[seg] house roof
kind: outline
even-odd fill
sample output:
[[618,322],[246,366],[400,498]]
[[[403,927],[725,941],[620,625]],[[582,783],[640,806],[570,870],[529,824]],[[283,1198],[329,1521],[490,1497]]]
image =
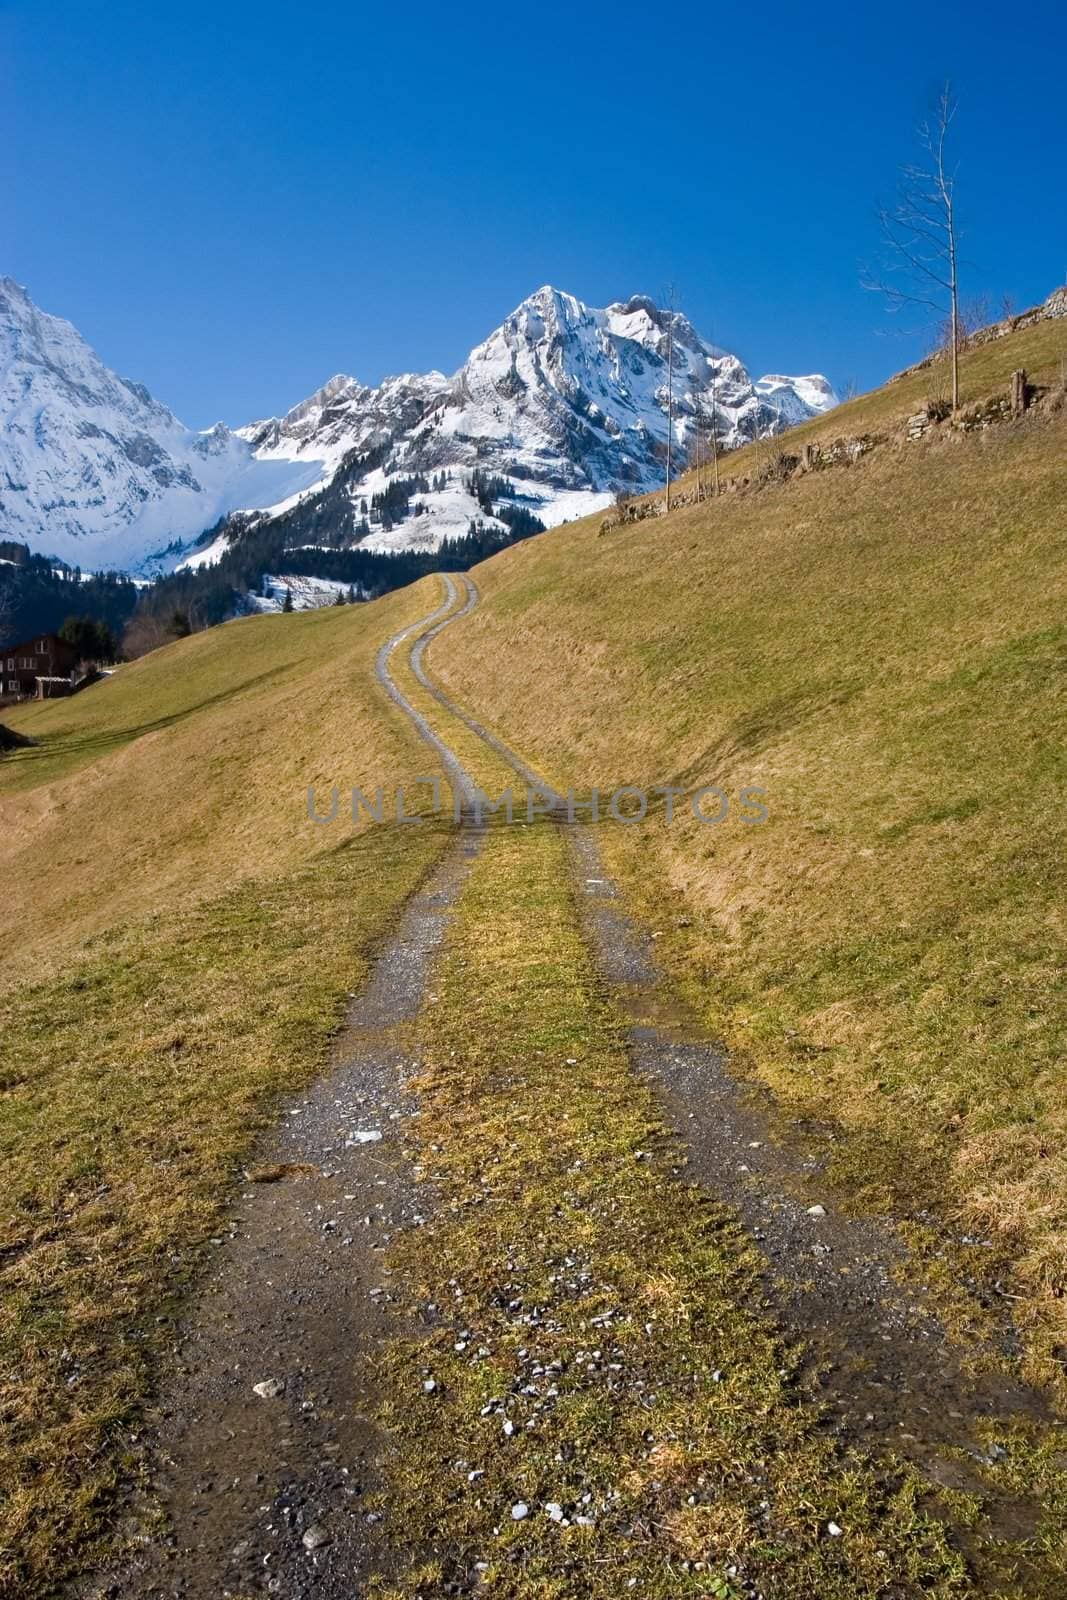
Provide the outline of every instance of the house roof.
[[36,633],[29,638],[0,645],[0,655],[6,655],[21,651],[39,652],[38,642],[45,639],[52,645],[58,645],[60,649],[74,650],[72,646],[55,632],[45,631]]

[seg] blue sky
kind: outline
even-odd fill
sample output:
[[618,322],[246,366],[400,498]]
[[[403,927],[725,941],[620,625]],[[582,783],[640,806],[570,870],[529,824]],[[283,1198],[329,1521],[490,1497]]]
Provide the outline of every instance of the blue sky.
[[143,381],[190,424],[235,423],[284,410],[338,369],[372,382],[391,371],[454,367],[528,292],[548,281],[595,304],[676,284],[680,304],[704,335],[738,352],[754,373],[820,371],[867,388],[914,357],[918,343],[876,331],[893,325],[858,277],[875,244],[874,206],[910,152],[912,130],[939,79],[951,74],[959,93],[960,204],[966,235],[965,293],[1030,305],[1067,277],[1067,133],[1063,116],[1067,9],[1042,0],[1009,12],[985,3],[744,7],[615,5],[343,5],[80,3],[0,0],[0,268],[25,283],[43,308],[70,317],[111,366]]

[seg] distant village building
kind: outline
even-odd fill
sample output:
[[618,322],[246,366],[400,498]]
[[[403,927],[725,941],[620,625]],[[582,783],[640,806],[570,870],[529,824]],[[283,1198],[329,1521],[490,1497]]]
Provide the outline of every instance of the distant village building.
[[56,634],[41,634],[27,641],[3,646],[0,650],[0,699],[47,698],[71,694],[77,682],[77,651]]

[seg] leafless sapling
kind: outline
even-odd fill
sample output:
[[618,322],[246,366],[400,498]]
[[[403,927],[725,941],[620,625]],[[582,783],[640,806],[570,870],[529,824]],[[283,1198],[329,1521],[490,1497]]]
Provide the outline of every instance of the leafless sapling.
[[959,308],[959,234],[956,203],[957,168],[951,154],[950,139],[959,105],[947,81],[937,96],[933,110],[917,129],[920,154],[916,162],[902,167],[895,201],[878,209],[884,257],[880,269],[864,273],[864,287],[884,295],[892,311],[914,306],[926,312],[931,323],[947,325],[951,372],[951,402],[954,412],[959,406],[960,313]]
[[671,491],[673,436],[673,345],[674,341],[675,289],[672,283],[668,288],[666,297],[668,324],[667,351],[668,401],[668,425],[667,438],[665,511],[669,513],[671,506]]

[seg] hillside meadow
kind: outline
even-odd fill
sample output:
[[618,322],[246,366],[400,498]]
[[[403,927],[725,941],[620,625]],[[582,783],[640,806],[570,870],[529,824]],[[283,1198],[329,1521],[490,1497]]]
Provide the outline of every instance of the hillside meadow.
[[[913,1221],[917,1243],[961,1251],[964,1271],[1009,1270],[1035,1376],[1061,1382],[1067,1357],[1067,1153],[1065,1147],[1067,764],[1067,416],[1048,407],[1018,424],[878,449],[851,468],[834,468],[601,533],[593,518],[505,552],[474,572],[485,602],[432,644],[428,662],[447,689],[557,787],[609,792],[618,784],[765,790],[768,822],[745,826],[736,803],[721,826],[696,824],[682,799],[668,824],[661,799],[641,825],[602,824],[601,847],[656,940],[658,955],[731,1050],[734,1069],[774,1089],[786,1116],[822,1133],[831,1176],[857,1199]],[[1002,376],[1065,328],[1045,325],[976,353]],[[894,386],[835,415],[836,433],[847,435]]]
[[194,903],[242,881],[281,874],[336,843],[337,829],[317,827],[306,819],[308,785],[391,789],[430,760],[373,679],[374,655],[383,638],[430,610],[441,596],[440,580],[431,578],[371,605],[248,618],[193,635],[118,668],[113,676],[66,700],[28,703],[4,712],[4,721],[37,743],[0,758],[0,871],[12,903],[29,911],[0,971],[0,990],[52,962],[63,962],[82,938],[132,917]]
[[392,788],[433,763],[373,678],[373,657],[384,637],[433,608],[442,589],[436,579],[375,605],[248,620],[190,638],[141,659],[71,700],[21,707],[8,719],[40,742],[0,761],[0,869],[18,937],[5,955],[0,1008],[0,1404],[0,1594],[51,1594],[67,1574],[114,1556],[113,1494],[134,1464],[124,1450],[173,1340],[174,1318],[211,1255],[212,1239],[257,1140],[274,1119],[279,1100],[321,1072],[346,1005],[403,904],[448,845],[447,827],[395,828],[307,821],[307,784]]
[[[882,445],[859,461],[604,531],[598,516],[513,547],[474,572],[484,603],[433,641],[425,660],[451,693],[560,789],[670,784],[683,795],[670,821],[660,800],[639,824],[601,824],[600,847],[669,974],[731,1054],[734,1071],[765,1087],[825,1156],[835,1196],[900,1218],[926,1260],[1010,1292],[1035,1378],[1061,1383],[1067,1356],[1067,1158],[1064,1153],[1067,647],[1067,413],[1047,404],[1019,424]],[[114,1552],[109,1518],[131,1428],[161,1369],[177,1312],[202,1272],[233,1187],[280,1099],[320,1073],[347,1002],[403,904],[448,846],[451,828],[317,827],[306,818],[307,786],[393,790],[436,764],[373,677],[378,646],[440,602],[441,581],[433,578],[367,606],[244,620],[171,644],[70,700],[19,707],[4,718],[36,743],[0,758],[0,874],[19,923],[0,970],[0,1215],[1,1593],[39,1595]],[[548,906],[544,970],[560,959],[552,932],[571,915],[555,841],[498,831],[473,908],[451,951],[436,1044],[446,1065],[468,1031],[464,982],[476,956],[486,1017],[513,1018],[521,975],[524,1023],[478,1043],[491,1076],[498,1042],[521,1060],[546,1023],[563,1038],[600,999],[591,977],[573,1002],[558,978],[546,987],[520,934],[534,906]],[[1050,322],[979,348],[964,360],[965,400],[994,392],[1018,364],[1054,388],[1067,328]],[[876,426],[889,434],[939,383],[925,368],[791,435],[830,439]],[[508,779],[506,766],[459,723],[448,732],[459,756],[489,789]],[[712,783],[732,797],[722,824],[698,824],[683,799]],[[457,1119],[478,1110],[448,1070],[433,1089]],[[745,823],[735,799],[748,787],[763,790],[767,822]],[[402,688],[436,723],[441,709],[398,661]],[[730,472],[752,471],[755,451],[731,457]]]

